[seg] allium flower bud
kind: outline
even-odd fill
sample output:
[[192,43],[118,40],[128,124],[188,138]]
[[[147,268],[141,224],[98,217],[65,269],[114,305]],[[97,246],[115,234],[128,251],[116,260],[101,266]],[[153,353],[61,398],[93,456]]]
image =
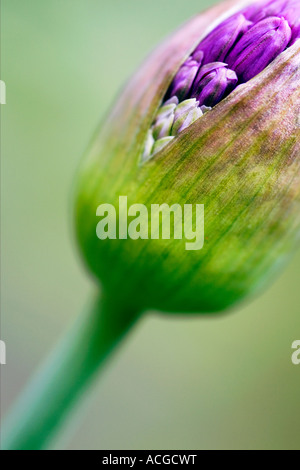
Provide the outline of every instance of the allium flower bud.
[[[95,277],[102,282],[103,292],[87,318],[73,330],[41,374],[28,389],[13,415],[4,448],[15,450],[37,450],[43,447],[83,389],[129,329],[146,309],[157,309],[164,312],[199,313],[222,311],[261,289],[292,253],[300,234],[300,0],[257,1],[247,6],[234,0],[229,0],[196,17],[155,51],[132,79],[93,142],[78,175],[76,213],[77,235],[85,261]],[[164,205],[173,209],[173,232],[161,237],[160,211]],[[198,244],[198,213],[194,219],[191,207],[205,207],[205,235]],[[109,228],[98,235],[98,217],[107,211],[106,224]],[[134,236],[129,236],[128,218],[139,214],[134,220]],[[190,230],[180,216],[183,206]],[[148,214],[156,215],[156,223],[149,222]]]
[[[300,4],[299,0],[258,1],[248,4],[230,0],[215,7],[193,19],[158,48],[139,70],[118,100],[115,107],[93,143],[79,175],[77,206],[77,234],[86,262],[95,276],[102,281],[105,290],[124,299],[138,308],[155,308],[163,311],[200,312],[223,310],[259,290],[291,254],[300,234],[300,129],[299,125],[300,103]],[[128,196],[128,205],[143,204],[150,210],[152,204],[205,204],[205,242],[202,251],[185,251],[184,241],[174,237],[169,240],[152,239],[145,233],[137,240],[117,236],[114,240],[99,240],[96,236],[96,209],[100,204],[109,203],[116,208],[118,224],[122,225],[124,210],[118,207],[119,196]]]

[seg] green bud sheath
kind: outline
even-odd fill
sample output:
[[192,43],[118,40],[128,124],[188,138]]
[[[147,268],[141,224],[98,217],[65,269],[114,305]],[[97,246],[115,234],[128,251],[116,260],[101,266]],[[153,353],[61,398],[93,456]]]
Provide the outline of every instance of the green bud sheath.
[[[145,309],[153,308],[168,312],[211,312],[224,310],[260,289],[272,277],[291,254],[299,237],[300,221],[299,199],[300,185],[299,117],[300,113],[300,46],[299,41],[280,55],[273,63],[254,79],[238,88],[229,96],[193,124],[147,162],[140,164],[148,131],[163,97],[176,71],[199,40],[199,31],[206,31],[205,26],[223,10],[228,10],[228,3],[223,3],[186,25],[153,54],[127,87],[104,127],[97,136],[79,174],[77,205],[77,232],[82,252],[89,267],[109,293],[116,292],[136,308]],[[205,204],[205,246],[200,251],[185,251],[185,240],[98,240],[95,233],[96,211],[99,204],[109,203],[118,208],[118,196],[128,196],[128,205],[139,203],[150,209],[150,204]]]

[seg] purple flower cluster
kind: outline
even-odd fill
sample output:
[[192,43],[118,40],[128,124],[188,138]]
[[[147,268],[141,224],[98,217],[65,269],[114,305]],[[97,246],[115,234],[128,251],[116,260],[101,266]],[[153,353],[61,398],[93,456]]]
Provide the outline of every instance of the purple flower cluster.
[[199,107],[204,106],[213,107],[236,88],[240,84],[247,82],[262,71],[282,52],[300,37],[300,0],[265,0],[256,2],[223,22],[210,33],[199,45],[179,70],[168,91],[166,100],[176,96],[180,102],[190,98],[195,98],[199,103]]
[[182,65],[176,75],[168,91],[148,133],[143,156],[144,162],[171,142],[174,138],[227,96],[239,85],[247,82],[261,72],[280,54],[300,38],[300,0],[258,0],[243,10],[227,19],[214,29],[197,47],[192,54]]

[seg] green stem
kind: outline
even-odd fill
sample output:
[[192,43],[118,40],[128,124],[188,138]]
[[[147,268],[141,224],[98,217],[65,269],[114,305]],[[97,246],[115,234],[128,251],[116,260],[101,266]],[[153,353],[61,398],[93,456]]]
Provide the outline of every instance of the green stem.
[[15,409],[9,421],[8,430],[3,440],[2,449],[17,450],[39,450],[44,448],[74,404],[105,360],[117,345],[139,316],[138,312],[129,311],[121,302],[104,297],[97,300],[92,309],[69,333],[63,342],[62,342],[33,382],[28,387]]

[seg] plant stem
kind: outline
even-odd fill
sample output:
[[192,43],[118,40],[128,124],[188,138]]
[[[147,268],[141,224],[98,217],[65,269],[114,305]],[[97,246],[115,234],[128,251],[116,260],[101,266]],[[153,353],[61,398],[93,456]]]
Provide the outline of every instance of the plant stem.
[[122,303],[110,298],[102,297],[96,301],[88,315],[84,315],[58,347],[47,362],[45,366],[29,386],[21,398],[9,420],[7,433],[3,440],[2,449],[15,450],[38,450],[43,449],[77,400],[106,359],[139,316],[138,312],[129,311]]

